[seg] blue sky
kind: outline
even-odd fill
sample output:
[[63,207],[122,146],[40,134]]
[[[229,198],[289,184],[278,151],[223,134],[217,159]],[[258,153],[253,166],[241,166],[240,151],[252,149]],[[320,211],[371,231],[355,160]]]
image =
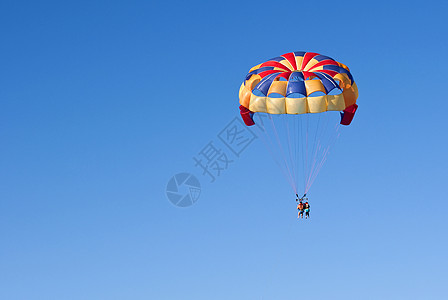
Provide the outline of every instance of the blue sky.
[[[310,2],[235,1],[217,2],[195,1],[162,2],[135,1],[2,1],[0,8],[0,187],[0,299],[9,299],[349,299],[441,299],[447,292],[448,242],[446,236],[447,131],[444,70],[448,67],[443,55],[448,51],[446,14],[448,6],[444,1],[427,1],[423,3],[382,1]],[[349,66],[360,90],[359,109],[354,121],[343,133],[310,192],[312,220],[297,222],[293,193],[259,139],[254,141],[212,184],[194,165],[193,158],[209,141],[218,141],[218,134],[238,113],[238,89],[249,68],[265,60],[287,52],[304,50],[326,54]],[[195,173],[203,188],[198,202],[189,208],[177,208],[168,201],[164,190],[170,178],[179,172]]]

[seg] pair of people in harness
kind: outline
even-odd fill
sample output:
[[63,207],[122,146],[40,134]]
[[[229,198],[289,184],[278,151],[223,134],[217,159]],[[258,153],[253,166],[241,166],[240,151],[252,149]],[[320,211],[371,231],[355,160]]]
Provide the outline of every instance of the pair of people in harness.
[[[305,213],[305,217],[306,219],[310,217],[309,213],[310,211],[310,206],[308,202],[308,199],[305,193],[300,199],[297,193],[296,196],[297,197],[296,202],[298,203],[297,207],[298,211],[298,218],[303,218],[304,211]],[[304,201],[306,202],[303,202]]]

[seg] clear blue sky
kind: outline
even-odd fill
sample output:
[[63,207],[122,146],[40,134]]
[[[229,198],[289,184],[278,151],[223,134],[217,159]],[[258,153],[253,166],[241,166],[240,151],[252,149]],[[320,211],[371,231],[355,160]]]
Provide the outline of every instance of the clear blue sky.
[[[0,7],[0,299],[78,299],[149,299],[154,300],[177,299],[213,300],[232,299],[442,299],[448,293],[447,182],[446,68],[448,6],[445,1],[406,2],[386,1],[293,1],[289,2],[259,1],[3,1]],[[322,53],[349,65],[359,87],[358,112],[351,126],[345,130],[311,191],[313,207],[311,220],[298,222],[291,189],[258,139],[213,183],[208,183],[191,159],[210,141],[217,141],[219,132],[238,114],[238,88],[248,70],[258,63],[287,52],[304,50]],[[168,201],[165,190],[169,178],[179,172],[195,173],[203,186],[199,201],[189,208],[177,208]]]

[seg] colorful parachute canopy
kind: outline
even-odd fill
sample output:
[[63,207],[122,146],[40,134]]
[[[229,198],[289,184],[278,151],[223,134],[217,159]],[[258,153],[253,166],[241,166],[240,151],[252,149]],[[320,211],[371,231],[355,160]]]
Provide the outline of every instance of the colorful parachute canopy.
[[[255,129],[259,130],[258,134],[295,192],[300,194],[308,192],[327,159],[330,149],[336,142],[340,134],[342,125],[350,125],[357,108],[358,89],[348,67],[327,56],[309,52],[292,52],[269,60],[254,67],[250,70],[240,88],[239,95],[241,116],[247,126],[256,125]],[[341,111],[341,118],[334,111]]]
[[329,111],[341,111],[341,125],[350,125],[357,108],[356,100],[358,96],[358,89],[348,67],[327,56],[311,52],[291,52],[269,60],[252,68],[247,75],[240,88],[239,94],[241,115],[247,126],[254,125],[253,112],[262,112],[270,114],[296,114],[319,113]]

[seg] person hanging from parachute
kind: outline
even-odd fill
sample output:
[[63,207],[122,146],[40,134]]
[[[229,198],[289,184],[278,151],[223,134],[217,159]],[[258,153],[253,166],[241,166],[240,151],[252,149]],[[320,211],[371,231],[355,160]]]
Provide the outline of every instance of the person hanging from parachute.
[[[240,114],[246,126],[256,125],[261,131],[260,137],[266,136],[265,144],[276,162],[296,194],[299,189],[299,182],[303,179],[303,185],[304,197],[296,199],[299,219],[303,217],[305,211],[305,218],[309,218],[310,205],[305,198],[328,156],[330,147],[334,144],[339,136],[340,125],[350,125],[358,108],[356,101],[358,97],[358,89],[350,70],[347,66],[327,56],[312,52],[297,51],[284,54],[257,65],[249,70],[240,88],[239,93]],[[263,122],[262,116],[272,124],[272,130],[268,129],[269,122]],[[274,150],[274,143],[277,143],[277,154]],[[340,112],[340,120],[338,115],[332,112]],[[259,117],[255,125],[255,116]]]
[[301,200],[300,201],[297,206],[298,212],[298,218],[303,218],[304,209],[304,205]]
[[[303,218],[304,211],[305,213],[305,217],[306,219],[309,218],[309,208],[308,199],[305,193],[300,199],[297,193],[296,195],[297,198],[296,198],[298,213],[298,218]],[[306,201],[304,204],[303,201]]]
[[310,218],[310,214],[309,216],[310,210],[310,206],[307,200],[304,205],[305,211],[305,219],[306,219]]

